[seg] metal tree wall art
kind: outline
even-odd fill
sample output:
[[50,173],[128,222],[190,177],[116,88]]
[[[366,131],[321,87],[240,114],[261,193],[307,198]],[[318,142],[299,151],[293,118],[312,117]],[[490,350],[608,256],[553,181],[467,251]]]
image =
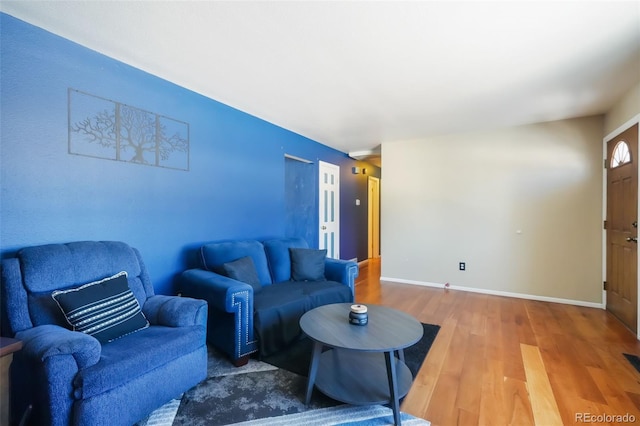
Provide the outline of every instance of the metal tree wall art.
[[69,153],[74,154],[183,170],[189,170],[189,124],[124,104],[88,94],[74,89],[69,89]]

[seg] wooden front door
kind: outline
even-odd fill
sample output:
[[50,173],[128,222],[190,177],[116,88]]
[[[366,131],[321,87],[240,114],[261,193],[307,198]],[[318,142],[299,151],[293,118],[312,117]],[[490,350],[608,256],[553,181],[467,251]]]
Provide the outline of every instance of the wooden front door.
[[607,309],[633,331],[637,333],[637,297],[638,293],[637,272],[638,182],[638,123],[611,140],[607,142],[607,217],[606,221],[607,247],[607,287]]

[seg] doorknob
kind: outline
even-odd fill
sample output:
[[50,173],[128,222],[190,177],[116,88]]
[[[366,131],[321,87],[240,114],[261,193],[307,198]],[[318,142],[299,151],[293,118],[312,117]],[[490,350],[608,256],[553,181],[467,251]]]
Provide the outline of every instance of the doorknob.
[[638,228],[638,222],[636,221],[635,220],[632,224],[632,225],[634,228]]
[[321,228],[322,230],[326,230],[326,226],[322,226]]
[[637,237],[627,237],[626,240],[628,242],[632,242],[637,243]]

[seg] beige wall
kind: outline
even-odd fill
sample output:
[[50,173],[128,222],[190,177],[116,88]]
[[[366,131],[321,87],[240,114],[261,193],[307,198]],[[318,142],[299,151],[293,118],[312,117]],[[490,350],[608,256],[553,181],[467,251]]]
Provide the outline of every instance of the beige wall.
[[[475,133],[444,136],[424,140],[386,143],[382,145],[383,170],[382,183],[382,278],[419,283],[449,283],[453,286],[596,303],[602,303],[602,186],[603,170],[602,141],[604,130],[603,115]],[[460,261],[466,262],[467,270],[462,272],[457,269]]]
[[621,126],[638,114],[640,114],[640,81],[609,110],[605,116],[605,129],[603,137],[618,129]]

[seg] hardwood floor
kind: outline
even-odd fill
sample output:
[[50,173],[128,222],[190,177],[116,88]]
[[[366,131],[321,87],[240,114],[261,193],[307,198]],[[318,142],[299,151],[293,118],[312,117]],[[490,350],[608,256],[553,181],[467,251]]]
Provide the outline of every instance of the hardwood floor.
[[633,334],[606,310],[402,284],[380,282],[380,260],[370,260],[361,270],[356,282],[356,302],[385,305],[407,312],[422,322],[441,325],[440,331],[401,407],[404,412],[429,420],[433,426],[447,425],[547,425],[592,423],[609,424],[640,423],[640,375],[624,357],[622,353],[640,354],[640,344]]

